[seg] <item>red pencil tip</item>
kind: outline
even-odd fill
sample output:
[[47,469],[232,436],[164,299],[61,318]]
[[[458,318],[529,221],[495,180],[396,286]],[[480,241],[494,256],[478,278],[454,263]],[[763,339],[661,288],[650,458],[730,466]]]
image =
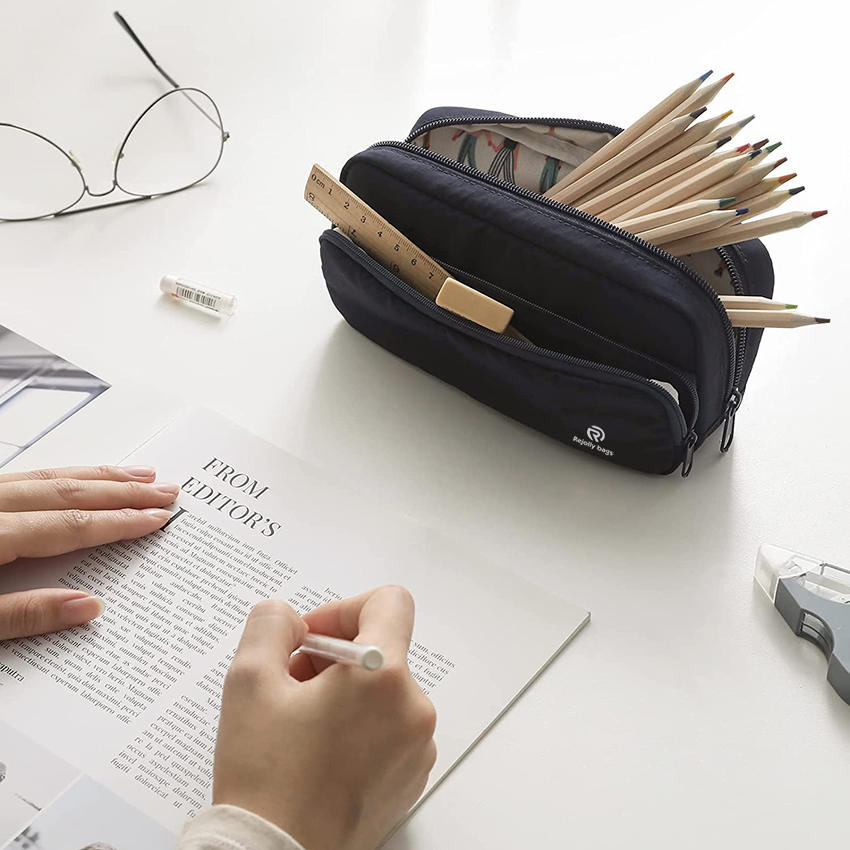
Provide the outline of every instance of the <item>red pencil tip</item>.
[[778,178],[779,185],[780,185],[796,177],[798,173],[790,173],[792,174],[784,175]]
[[750,148],[752,146],[748,143],[742,145],[737,148],[736,149],[737,152],[743,152]]
[[814,219],[825,215],[829,212],[827,210],[823,210],[821,211],[812,212],[811,216]]
[[727,82],[734,76],[734,72],[731,72],[723,78],[722,77],[722,82]]

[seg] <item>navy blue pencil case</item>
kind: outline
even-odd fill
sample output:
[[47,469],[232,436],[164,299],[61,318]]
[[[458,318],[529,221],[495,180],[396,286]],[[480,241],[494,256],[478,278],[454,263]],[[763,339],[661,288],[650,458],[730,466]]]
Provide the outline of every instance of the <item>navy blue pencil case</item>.
[[734,422],[760,344],[761,330],[733,329],[718,294],[773,295],[774,275],[769,255],[758,239],[681,259],[594,216],[545,198],[542,193],[621,130],[609,124],[568,119],[526,118],[448,106],[424,113],[404,142],[381,142],[352,157],[343,168],[341,181],[462,282],[515,309],[513,325],[534,344],[497,334],[449,313],[404,283],[335,228],[320,237],[322,266],[330,297],[347,322],[379,345],[518,421],[601,460],[652,473],[691,472],[695,451],[722,425],[721,451],[731,446]]

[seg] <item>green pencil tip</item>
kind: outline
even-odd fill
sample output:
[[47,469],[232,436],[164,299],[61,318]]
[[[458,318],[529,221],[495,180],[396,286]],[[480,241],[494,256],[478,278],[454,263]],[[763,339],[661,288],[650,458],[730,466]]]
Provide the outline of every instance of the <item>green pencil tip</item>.
[[775,150],[780,146],[782,145],[782,141],[780,141],[770,145],[766,148],[766,153],[771,153]]
[[719,203],[719,207],[722,208],[731,204],[737,200],[734,196],[730,198],[726,198],[722,199]]
[[785,308],[791,310],[798,309],[798,305],[796,304],[785,304]]

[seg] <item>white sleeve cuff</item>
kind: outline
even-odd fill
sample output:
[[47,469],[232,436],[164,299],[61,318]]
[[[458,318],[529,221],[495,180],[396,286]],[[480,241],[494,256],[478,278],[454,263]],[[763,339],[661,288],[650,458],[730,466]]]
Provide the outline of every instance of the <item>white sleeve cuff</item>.
[[305,850],[302,846],[281,829],[262,818],[244,809],[228,805],[216,805],[206,810],[186,825],[176,850]]

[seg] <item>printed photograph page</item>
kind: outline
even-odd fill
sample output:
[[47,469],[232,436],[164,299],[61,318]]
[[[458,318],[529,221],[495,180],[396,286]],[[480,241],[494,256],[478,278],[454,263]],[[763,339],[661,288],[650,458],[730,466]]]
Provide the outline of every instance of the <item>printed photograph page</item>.
[[79,829],[79,846],[103,841],[126,850],[173,846],[156,841],[162,832],[173,836],[209,802],[216,728],[223,679],[251,606],[265,597],[283,598],[302,614],[323,603],[391,582],[409,587],[417,603],[416,625],[409,653],[410,670],[437,707],[438,760],[427,788],[431,790],[587,620],[588,613],[527,583],[433,531],[380,507],[375,500],[355,491],[209,411],[194,410],[172,421],[128,459],[157,467],[159,480],[178,482],[182,488],[169,524],[153,535],[39,563],[17,562],[0,574],[0,592],[45,585],[80,588],[104,598],[107,612],[87,627],[0,644],[0,765],[9,740],[18,740],[16,761],[0,784],[0,800],[19,798],[9,819],[0,814],[0,847],[17,846],[37,832],[42,843],[27,846],[52,848],[45,836]]

